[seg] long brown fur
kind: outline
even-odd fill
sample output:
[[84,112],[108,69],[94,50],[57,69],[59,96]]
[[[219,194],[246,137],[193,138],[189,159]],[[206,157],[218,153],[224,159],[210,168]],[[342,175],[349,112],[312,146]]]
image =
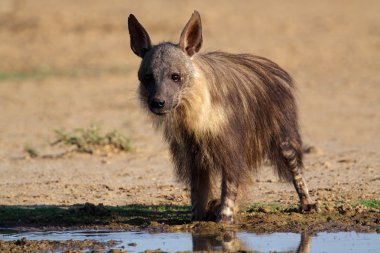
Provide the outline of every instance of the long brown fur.
[[[140,80],[143,80],[144,73],[154,70],[158,73],[163,73],[169,69],[178,68],[172,66],[183,66],[182,82],[179,89],[164,79],[157,85],[159,76],[155,74],[155,86],[140,85],[140,97],[144,106],[153,98],[169,101],[174,97],[172,108],[163,116],[159,111],[159,115],[152,114],[153,121],[159,128],[163,128],[165,137],[169,144],[178,179],[191,186],[193,211],[193,218],[197,220],[212,219],[229,222],[233,221],[234,204],[239,190],[244,189],[250,181],[251,176],[262,164],[263,160],[268,159],[282,179],[293,183],[299,195],[302,211],[312,208],[306,185],[302,177],[302,142],[299,132],[297,109],[294,96],[294,84],[289,74],[275,63],[265,58],[247,54],[234,54],[219,52],[198,53],[203,37],[197,33],[201,28],[199,14],[194,14],[182,34],[180,44],[163,43],[148,49],[139,71]],[[212,202],[208,203],[211,198],[212,187],[219,175],[222,179],[221,188],[221,198],[218,203]],[[215,216],[211,215],[208,208],[215,209]],[[193,37],[184,41],[182,37],[188,35]],[[154,113],[159,109],[153,108]]]

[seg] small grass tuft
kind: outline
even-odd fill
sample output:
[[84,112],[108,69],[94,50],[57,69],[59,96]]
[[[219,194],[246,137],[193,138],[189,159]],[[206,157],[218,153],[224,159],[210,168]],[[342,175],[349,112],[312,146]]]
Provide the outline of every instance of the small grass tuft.
[[32,158],[36,158],[39,157],[39,152],[32,146],[28,144],[26,146],[25,144],[24,150],[28,155],[28,156]]
[[272,213],[279,212],[284,212],[298,210],[298,206],[296,205],[287,205],[276,203],[253,203],[247,208],[247,212],[251,213],[254,212]]
[[[339,211],[341,208],[345,209],[349,208],[349,210],[354,210],[351,208],[363,207],[367,209],[380,209],[380,199],[368,200],[370,199],[362,199],[358,200],[355,200],[348,203],[344,202],[336,202],[332,203],[332,207],[329,208],[329,204],[331,207],[331,203],[319,203],[319,207],[323,210],[327,209]],[[245,208],[245,211],[249,213],[268,213],[287,212],[291,212],[298,211],[299,207],[297,204],[291,204],[289,205],[277,203],[262,203],[254,203]]]
[[55,131],[57,138],[52,145],[57,145],[55,144],[61,143],[67,146],[74,146],[76,151],[80,152],[93,154],[98,151],[101,151],[109,153],[123,151],[131,151],[131,140],[122,134],[116,131],[113,131],[103,134],[102,130],[97,125],[92,125],[87,128],[79,128],[72,131],[68,132],[57,130]]
[[358,200],[351,203],[352,206],[355,207],[359,205],[361,205],[370,209],[380,209],[380,199],[366,200],[368,199],[361,199],[363,200]]

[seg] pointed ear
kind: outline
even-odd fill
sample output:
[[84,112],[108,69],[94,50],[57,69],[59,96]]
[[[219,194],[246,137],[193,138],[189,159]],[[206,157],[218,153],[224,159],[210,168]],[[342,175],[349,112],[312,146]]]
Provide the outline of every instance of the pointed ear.
[[141,25],[133,14],[130,14],[128,18],[128,26],[130,37],[130,43],[132,51],[138,56],[142,58],[143,58],[146,52],[150,50],[152,46],[150,38],[147,32],[142,25]]
[[196,12],[195,10],[190,19],[183,30],[180,37],[179,46],[187,55],[191,56],[198,52],[201,48],[203,39],[202,38],[202,27],[200,15],[197,11]]

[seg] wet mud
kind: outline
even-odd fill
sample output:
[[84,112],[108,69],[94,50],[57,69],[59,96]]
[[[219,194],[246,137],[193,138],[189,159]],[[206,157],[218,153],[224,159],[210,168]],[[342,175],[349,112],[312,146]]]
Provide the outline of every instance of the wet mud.
[[101,229],[131,231],[168,232],[208,232],[213,233],[228,230],[264,233],[283,232],[305,232],[314,233],[322,231],[344,231],[375,232],[380,233],[380,207],[367,207],[360,204],[336,203],[322,204],[319,212],[313,212],[301,214],[295,206],[284,206],[264,204],[241,208],[237,215],[237,220],[235,224],[230,225],[212,222],[191,222],[190,207],[173,205],[161,206],[136,205],[122,206],[105,206],[101,204],[97,205],[88,203],[67,207],[58,206],[42,207],[18,207],[0,206],[0,227],[24,231],[39,230],[43,231],[50,230],[85,229]]
[[3,252],[85,252],[83,251],[92,252],[102,252],[109,251],[110,247],[114,246],[116,243],[115,241],[103,242],[99,242],[91,240],[76,241],[76,240],[59,241],[39,240],[28,240],[24,238],[16,241],[0,241],[0,251]]

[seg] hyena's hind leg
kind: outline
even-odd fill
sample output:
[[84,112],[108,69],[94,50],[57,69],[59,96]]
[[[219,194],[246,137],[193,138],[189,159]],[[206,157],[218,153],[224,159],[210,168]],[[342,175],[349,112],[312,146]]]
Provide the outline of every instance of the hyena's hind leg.
[[274,147],[275,153],[274,161],[280,176],[280,177],[292,182],[298,194],[300,202],[300,212],[307,212],[313,210],[317,210],[317,207],[311,200],[307,186],[304,178],[302,174],[303,167],[302,156],[302,150],[295,148],[289,140],[285,140],[276,145],[278,147]]

